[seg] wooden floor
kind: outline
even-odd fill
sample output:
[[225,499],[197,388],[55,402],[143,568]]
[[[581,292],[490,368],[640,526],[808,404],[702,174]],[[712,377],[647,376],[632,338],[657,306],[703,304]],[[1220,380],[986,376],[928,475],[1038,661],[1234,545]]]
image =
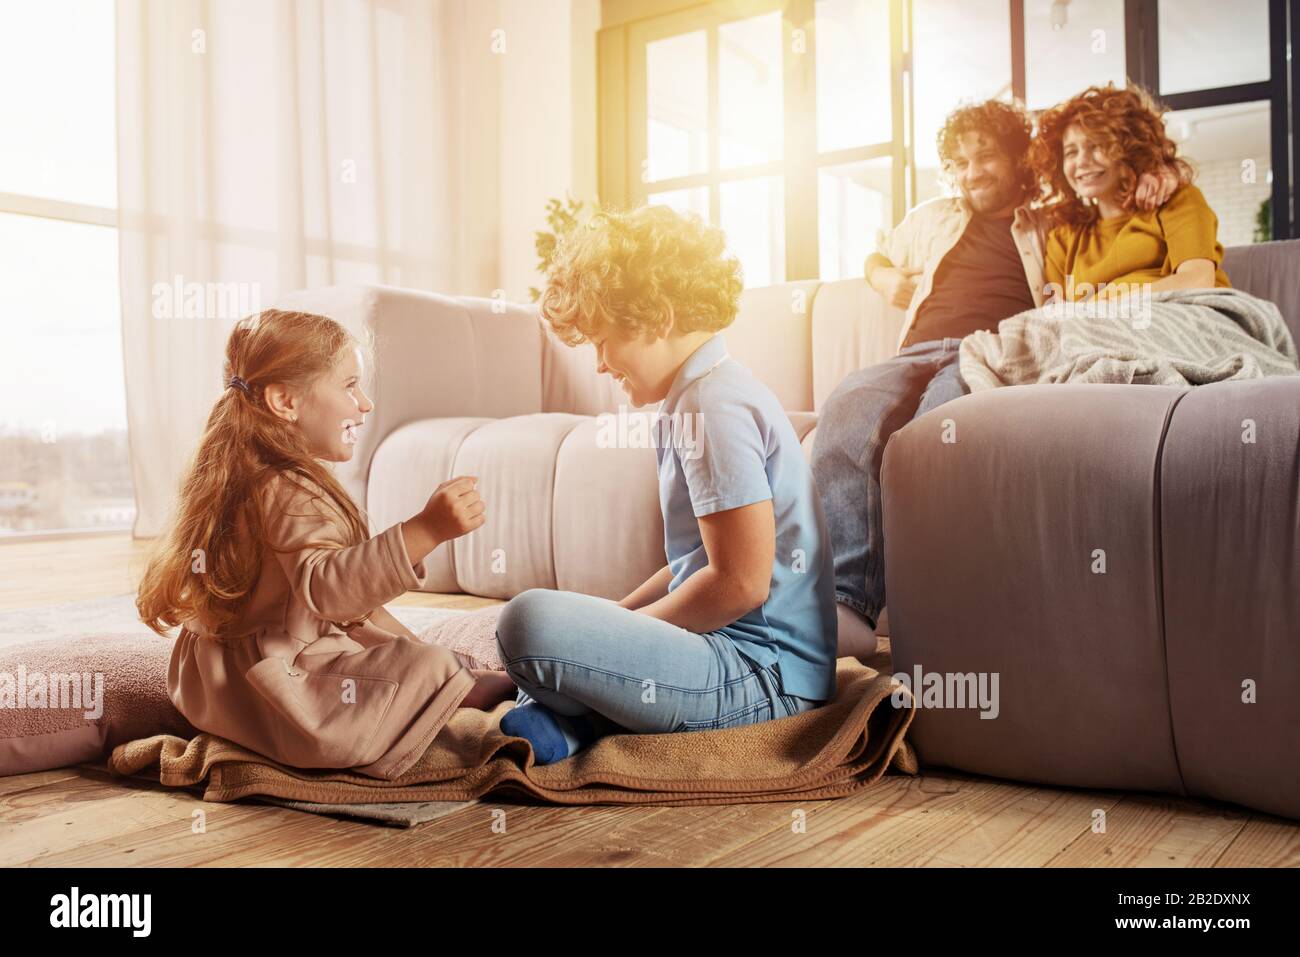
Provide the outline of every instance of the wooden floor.
[[[208,803],[188,792],[114,777],[90,766],[0,778],[0,865],[131,866],[145,865],[504,866],[770,865],[791,866],[1300,866],[1300,824],[1216,803],[1152,795],[1042,788],[948,772],[886,777],[873,789],[836,801],[675,808],[554,807],[488,799],[414,829],[396,829],[253,803]],[[147,546],[124,535],[0,545],[0,610],[125,593],[135,589]],[[411,593],[394,603],[476,608],[493,602],[470,596],[439,596]],[[1092,833],[1095,810],[1105,810],[1106,832]],[[204,834],[191,832],[196,809],[206,815]],[[506,833],[493,829],[494,811],[505,811]],[[806,817],[803,830],[792,826],[799,811]]]

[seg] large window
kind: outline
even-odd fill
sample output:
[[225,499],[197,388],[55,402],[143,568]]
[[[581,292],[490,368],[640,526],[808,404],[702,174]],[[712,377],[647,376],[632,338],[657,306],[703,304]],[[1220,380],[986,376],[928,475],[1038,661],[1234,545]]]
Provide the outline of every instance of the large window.
[[0,352],[0,538],[63,529],[128,528],[135,514],[127,448],[116,230],[114,4],[100,0],[0,0],[0,188],[0,326],[5,340]]
[[1012,87],[1010,9],[1007,0],[913,0],[914,88],[916,143],[914,154],[917,179],[917,199],[926,200],[943,193],[936,139],[946,117],[959,100],[1009,99]]
[[601,34],[601,199],[619,206],[658,201],[699,214],[724,228],[751,287],[796,279],[857,277],[881,230],[898,222],[909,206],[945,191],[935,140],[947,114],[960,103],[990,98],[1019,99],[1036,113],[1093,84],[1134,80],[1162,98],[1171,111],[1168,128],[1198,169],[1198,183],[1218,215],[1224,246],[1292,235],[1285,123],[1289,105],[1285,48],[1287,0],[1238,0],[1229,13],[1217,0],[720,0],[604,28]]
[[1025,83],[1022,99],[1031,111],[1041,110],[1063,101],[1090,85],[1123,84],[1125,80],[1125,0],[1023,0],[1023,28]]
[[[900,0],[755,0],[741,3],[709,4],[634,23],[602,38],[603,199],[623,206],[654,201],[695,212],[726,229],[733,252],[741,259],[747,286],[763,286],[797,278],[855,276],[881,229],[893,223],[905,206],[902,64],[906,4]],[[626,111],[609,104],[623,90]],[[610,59],[626,63],[626,74],[609,66]]]

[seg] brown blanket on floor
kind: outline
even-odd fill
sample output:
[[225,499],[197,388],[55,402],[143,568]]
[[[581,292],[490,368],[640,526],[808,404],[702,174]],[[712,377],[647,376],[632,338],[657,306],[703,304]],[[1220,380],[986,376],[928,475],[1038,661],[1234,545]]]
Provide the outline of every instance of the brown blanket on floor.
[[883,674],[848,657],[838,661],[836,698],[827,705],[799,715],[737,728],[674,734],[608,736],[572,758],[548,766],[535,766],[528,741],[501,733],[498,721],[514,702],[503,702],[490,712],[461,707],[418,762],[401,778],[388,782],[345,770],[305,770],[285,767],[219,737],[202,733],[190,740],[165,734],[128,742],[114,749],[107,766],[121,776],[156,770],[162,785],[185,787],[206,784],[205,801],[233,801],[253,794],[337,805],[375,802],[471,800],[491,793],[520,793],[558,804],[630,804],[685,805],[817,800],[842,797],[872,785],[888,769],[913,775],[919,771],[916,756],[904,737],[914,711],[894,706],[890,697],[896,687],[888,672],[887,655],[872,660],[887,670]]

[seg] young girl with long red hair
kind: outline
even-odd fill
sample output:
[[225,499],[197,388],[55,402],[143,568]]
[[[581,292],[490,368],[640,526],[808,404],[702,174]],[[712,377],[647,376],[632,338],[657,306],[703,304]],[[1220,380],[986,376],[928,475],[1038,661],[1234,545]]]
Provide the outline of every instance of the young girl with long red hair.
[[237,323],[227,342],[223,392],[216,402],[182,484],[173,525],[152,556],[139,587],[137,606],[142,621],[161,634],[179,624],[168,677],[169,696],[189,722],[287,765],[304,768],[352,768],[380,778],[395,778],[413,765],[458,706],[488,707],[515,690],[501,673],[472,671],[449,649],[422,643],[382,606],[420,583],[424,558],[439,545],[483,525],[486,511],[471,476],[453,478],[436,487],[421,512],[371,537],[360,511],[325,463],[351,460],[356,434],[374,405],[362,387],[363,345],[329,317],[271,309]]

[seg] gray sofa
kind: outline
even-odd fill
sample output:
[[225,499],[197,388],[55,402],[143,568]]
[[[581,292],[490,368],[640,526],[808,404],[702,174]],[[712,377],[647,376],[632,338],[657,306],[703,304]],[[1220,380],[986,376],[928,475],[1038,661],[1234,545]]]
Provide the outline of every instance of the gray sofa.
[[[918,419],[892,437],[884,456],[885,562],[895,671],[913,675],[998,674],[997,718],[982,718],[978,707],[919,707],[910,734],[923,763],[1050,785],[1145,790],[1214,798],[1300,819],[1300,375],[1184,389],[1146,386],[1064,385],[1014,387],[969,395]],[[1276,302],[1300,341],[1300,240],[1228,249],[1224,266],[1234,286]],[[954,420],[957,442],[934,441],[945,419]]]

